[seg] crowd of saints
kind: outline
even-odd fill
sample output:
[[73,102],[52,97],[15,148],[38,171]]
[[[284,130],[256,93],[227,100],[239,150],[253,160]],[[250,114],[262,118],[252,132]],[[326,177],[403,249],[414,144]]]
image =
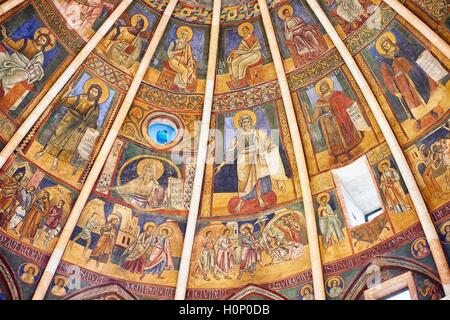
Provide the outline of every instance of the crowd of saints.
[[196,278],[200,277],[205,281],[225,279],[229,281],[233,277],[239,281],[246,273],[253,279],[259,268],[261,273],[266,266],[275,265],[287,261],[296,260],[304,255],[304,247],[307,243],[304,215],[297,211],[284,209],[279,211],[271,218],[267,215],[259,218],[253,223],[245,223],[229,222],[225,224],[212,224],[203,228],[198,236],[196,250],[198,254],[193,259],[191,271],[192,277]]
[[84,259],[86,265],[91,265],[96,269],[105,271],[105,265],[119,265],[119,272],[137,274],[141,280],[148,274],[154,275],[159,279],[164,279],[163,274],[165,270],[175,270],[174,255],[178,256],[178,250],[180,238],[180,232],[176,224],[167,221],[159,224],[149,221],[139,226],[137,218],[129,218],[122,214],[113,212],[105,219],[103,213],[93,211],[87,215],[85,221],[80,224],[77,230],[73,233],[70,248]]
[[12,233],[22,241],[26,240],[33,244],[39,244],[47,248],[50,241],[59,234],[64,223],[63,219],[70,204],[66,198],[50,190],[50,188],[41,188],[35,179],[30,179],[26,177],[27,173],[25,167],[19,167],[10,176],[6,173],[0,176],[0,227],[5,231]]

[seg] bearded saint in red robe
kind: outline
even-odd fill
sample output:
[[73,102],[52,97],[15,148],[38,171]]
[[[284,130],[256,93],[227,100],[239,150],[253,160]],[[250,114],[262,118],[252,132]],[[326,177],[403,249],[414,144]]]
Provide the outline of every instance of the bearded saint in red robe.
[[346,155],[349,159],[352,158],[350,151],[359,145],[363,141],[363,137],[360,131],[358,131],[348,113],[347,109],[352,106],[355,102],[341,91],[333,90],[333,83],[331,79],[327,78],[319,82],[316,86],[316,92],[320,97],[316,103],[316,107],[311,120],[314,122],[319,121],[327,146],[329,154],[335,158],[336,163],[340,155]]

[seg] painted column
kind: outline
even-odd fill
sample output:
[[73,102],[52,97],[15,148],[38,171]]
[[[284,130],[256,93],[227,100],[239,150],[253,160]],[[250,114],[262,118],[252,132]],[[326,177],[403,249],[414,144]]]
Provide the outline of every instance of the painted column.
[[405,6],[397,0],[382,0],[387,4],[402,17],[422,34],[438,49],[448,58],[450,59],[450,45],[437,34],[425,23],[412,12]]
[[310,185],[310,181],[302,142],[301,140],[293,104],[281,56],[266,0],[258,0],[259,5],[263,22],[274,64],[280,88],[289,128],[299,175],[305,214],[307,232],[309,247],[313,281],[314,295],[316,300],[326,300],[324,285],[319,243],[312,195]]
[[1,4],[0,5],[0,16],[6,13],[14,8],[25,1],[26,0],[8,0]]
[[206,84],[201,126],[196,161],[195,173],[192,190],[192,195],[187,219],[187,223],[183,245],[182,253],[179,270],[175,298],[177,300],[184,300],[186,292],[195,233],[202,191],[204,173],[206,164],[210,124],[212,108],[218,51],[218,43],[220,23],[221,4],[221,0],[214,0],[212,18],[210,37]]
[[448,264],[437,233],[425,203],[406,158],[393,132],[391,127],[376,98],[363,75],[349,51],[320,6],[316,0],[306,0],[307,2],[330,37],[359,86],[383,134],[395,160],[403,178],[412,200],[419,219],[429,245],[446,295],[450,295],[450,273]]
[[121,2],[106,20],[100,28],[86,44],[57,80],[39,102],[15,133],[10,140],[4,147],[0,153],[0,170],[8,158],[20,143],[25,136],[48,107],[69,80],[110,29],[116,21],[133,1],[134,0],[122,0]]
[[126,117],[155,52],[160,40],[161,39],[178,0],[170,0],[160,20],[152,38],[140,64],[117,115],[83,186],[73,207],[56,245],[52,253],[34,294],[33,300],[42,300],[45,296],[68,243],[78,220],[92,190],[112,148],[121,127]]

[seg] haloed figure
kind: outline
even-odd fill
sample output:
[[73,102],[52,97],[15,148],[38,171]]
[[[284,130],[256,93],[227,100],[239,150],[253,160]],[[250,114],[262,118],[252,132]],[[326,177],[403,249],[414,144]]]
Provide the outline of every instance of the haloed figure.
[[[283,181],[287,179],[278,148],[264,130],[255,129],[256,121],[256,114],[252,111],[247,110],[236,113],[234,120],[235,125],[237,129],[235,136],[228,149],[228,154],[237,154],[237,166],[238,188],[239,201],[235,209],[237,212],[241,211],[244,202],[256,198],[261,208],[265,207],[266,203],[262,197],[263,194],[272,191],[271,179],[275,181],[277,189],[281,191],[285,191],[285,185]],[[271,158],[273,168],[278,167],[270,172],[266,158]],[[216,174],[218,174],[227,161],[223,161],[216,169]]]
[[62,119],[48,142],[44,145],[40,151],[35,154],[35,158],[38,159],[46,152],[52,155],[54,158],[51,168],[55,171],[58,167],[58,161],[63,153],[73,161],[77,160],[77,149],[80,142],[88,128],[96,129],[100,111],[99,105],[104,102],[109,94],[108,90],[105,85],[95,79],[89,79],[84,86],[85,93],[73,96],[68,95],[74,89],[70,86],[60,99],[60,107],[65,106],[69,110]]

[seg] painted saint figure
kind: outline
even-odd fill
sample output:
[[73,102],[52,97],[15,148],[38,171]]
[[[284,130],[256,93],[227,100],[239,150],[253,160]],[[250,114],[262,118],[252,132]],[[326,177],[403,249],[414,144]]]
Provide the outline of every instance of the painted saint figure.
[[336,164],[339,156],[344,155],[351,159],[352,157],[350,152],[360,144],[363,140],[363,136],[361,132],[357,130],[349,114],[348,109],[358,104],[342,91],[334,90],[334,82],[329,78],[325,78],[318,82],[315,88],[316,92],[320,98],[317,101],[315,109],[311,117],[312,122],[319,121],[326,142],[329,154],[334,158]]
[[67,22],[68,27],[78,31],[82,35],[88,38],[87,32],[92,29],[97,19],[101,17],[105,13],[104,11],[110,12],[114,9],[115,5],[109,1],[99,0],[85,0],[81,1],[73,0],[62,0],[62,4],[56,4],[59,10]]
[[358,0],[336,0],[336,14],[346,22],[350,24],[351,28],[355,29],[358,25],[360,23],[368,16],[364,8]]
[[34,202],[23,223],[19,230],[20,239],[26,238],[30,240],[33,245],[35,239],[38,229],[43,221],[45,221],[48,211],[50,207],[50,193],[47,191],[43,191],[37,198]]
[[110,215],[106,224],[101,227],[100,232],[100,237],[97,242],[89,257],[88,261],[92,259],[96,261],[96,267],[98,267],[100,262],[104,264],[108,262],[114,248],[116,239],[116,226],[119,222],[119,217],[115,215]]
[[287,41],[293,43],[296,50],[297,55],[307,54],[310,60],[318,56],[324,47],[323,39],[322,35],[317,27],[306,23],[299,17],[293,15],[293,8],[289,5],[283,5],[278,11],[278,15],[283,21],[283,33]]
[[148,18],[141,14],[136,14],[131,17],[130,26],[119,26],[119,25],[112,29],[102,41],[102,46],[106,56],[112,61],[126,68],[132,67],[134,63],[138,61],[141,55],[143,44],[144,33],[148,26]]
[[54,157],[51,169],[56,170],[58,166],[58,161],[64,152],[74,165],[79,160],[78,147],[86,132],[89,128],[95,130],[97,129],[97,123],[100,113],[99,105],[105,102],[109,96],[109,90],[103,82],[97,79],[88,79],[83,86],[84,93],[70,97],[69,94],[74,88],[70,86],[61,97],[59,103],[63,106],[67,107],[68,111],[62,118],[50,139],[35,155],[38,160],[46,151]]
[[192,48],[189,42],[193,38],[193,33],[192,29],[186,26],[182,26],[177,29],[176,33],[177,39],[176,39],[170,43],[167,53],[169,58],[169,67],[176,72],[176,76],[174,82],[175,85],[182,90],[187,91],[192,91],[196,88],[194,86],[197,78],[196,74],[197,70],[197,65],[194,57]]
[[342,231],[342,224],[338,217],[337,213],[333,210],[329,203],[330,201],[330,195],[327,193],[323,193],[318,196],[318,200],[319,206],[317,210],[319,218],[319,226],[323,239],[323,244],[325,248],[327,248],[337,243],[341,243],[344,239],[344,235]]
[[[434,93],[443,90],[442,84],[435,80],[429,75],[425,71],[418,63],[418,59],[425,50],[420,46],[410,43],[400,46],[397,42],[397,37],[391,32],[386,32],[377,39],[375,46],[375,50],[382,56],[381,69],[381,73],[383,81],[388,91],[398,99],[409,116],[409,112],[416,121],[415,126],[416,130],[420,130],[422,127],[421,119],[428,114],[437,119],[439,115],[432,109],[438,105],[440,98],[431,99]],[[436,60],[434,63],[440,64]],[[436,97],[441,95],[437,93]]]
[[215,241],[214,236],[212,231],[208,230],[204,234],[204,238],[202,242],[202,246],[199,259],[199,263],[196,269],[193,274],[195,279],[197,273],[201,273],[203,276],[203,280],[210,281],[210,279],[208,276],[210,272],[215,280],[221,279],[215,273],[216,269],[215,264]]
[[87,242],[84,246],[83,251],[83,256],[85,256],[88,249],[89,248],[92,241],[92,233],[95,229],[99,227],[98,216],[98,215],[95,211],[89,218],[85,225],[83,227],[81,232],[75,236],[75,237],[72,241],[74,244],[77,240],[81,239]]
[[232,80],[236,82],[242,81],[245,78],[247,69],[250,65],[254,64],[261,59],[261,45],[257,37],[253,34],[254,28],[252,24],[248,22],[245,22],[238,27],[238,33],[242,38],[242,39],[237,49],[233,49],[230,53],[227,61]]
[[56,235],[55,232],[57,229],[61,227],[61,221],[64,209],[65,200],[61,200],[54,206],[50,207],[46,216],[45,221],[43,225],[38,231],[35,237],[35,241],[37,241],[42,233],[46,234],[43,243],[46,248],[49,241]]
[[144,269],[146,261],[148,257],[148,252],[152,245],[152,241],[154,236],[154,232],[158,226],[153,222],[149,222],[144,225],[144,231],[140,233],[137,239],[127,247],[123,254],[126,257],[123,264],[122,268],[130,272],[140,274],[144,274]]
[[223,231],[221,236],[217,239],[216,244],[216,274],[223,275],[225,279],[232,279],[229,277],[229,273],[234,266],[236,256],[235,250],[231,236],[230,238],[231,232],[231,228],[226,227]]
[[161,274],[166,270],[174,270],[174,263],[173,259],[171,246],[169,237],[173,231],[170,227],[164,227],[160,229],[159,235],[154,237],[151,243],[153,249],[146,263],[144,268],[144,272],[140,278],[141,280],[147,274],[157,274],[158,279],[164,279]]
[[9,222],[8,228],[18,233],[16,229],[20,222],[22,222],[31,206],[37,189],[33,186],[31,186],[27,188],[21,188],[21,189],[17,197],[17,202],[19,203],[15,210],[15,214]]
[[[256,129],[256,115],[253,111],[245,110],[236,113],[234,117],[234,124],[237,129],[234,137],[228,149],[227,153],[237,156],[238,198],[238,202],[234,210],[240,212],[245,201],[256,198],[261,209],[267,205],[262,197],[264,193],[270,192],[272,189],[271,178],[275,181],[277,189],[281,191],[285,190],[285,181],[287,179],[279,151],[279,147],[273,143],[271,139],[264,130]],[[227,162],[223,161],[216,169],[216,175]]]
[[0,178],[0,227],[6,229],[10,220],[14,214],[18,203],[18,199],[21,188],[21,182],[24,176],[23,170],[16,170],[12,176],[4,175]]
[[240,227],[242,233],[241,240],[241,262],[239,268],[239,273],[237,279],[240,280],[245,272],[248,272],[252,278],[254,278],[257,264],[258,263],[262,265],[261,256],[261,246],[259,242],[253,233],[253,226],[249,224],[245,224]]
[[411,209],[406,195],[404,192],[400,182],[400,177],[399,173],[395,169],[391,167],[391,164],[389,160],[383,160],[378,166],[381,175],[380,178],[380,187],[389,209],[393,213],[399,213],[407,211]]
[[164,173],[164,167],[160,160],[150,159],[141,159],[137,165],[136,172],[138,177],[123,184],[112,188],[111,189],[120,193],[124,199],[138,208],[149,209],[166,207],[167,205],[166,192],[158,181]]
[[[45,57],[44,52],[51,50],[55,45],[55,37],[48,28],[42,27],[36,30],[33,39],[24,39],[14,40],[10,38],[5,27],[6,26],[0,25],[0,33],[3,39],[0,48],[0,99],[4,97],[15,85],[22,84],[24,88],[21,97],[17,96],[15,106],[19,97],[23,99],[26,93],[33,89],[32,84],[44,78],[44,70],[43,66]],[[13,50],[11,55],[6,48]],[[14,109],[14,106],[9,107]]]

